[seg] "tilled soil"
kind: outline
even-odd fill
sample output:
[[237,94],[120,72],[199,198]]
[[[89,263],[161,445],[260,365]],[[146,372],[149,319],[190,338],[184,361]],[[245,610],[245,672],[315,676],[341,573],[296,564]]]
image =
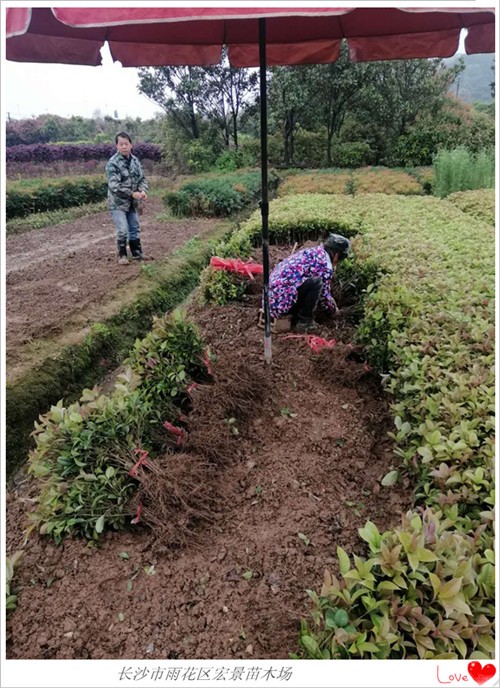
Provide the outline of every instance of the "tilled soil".
[[[7,328],[7,361],[9,365],[16,360],[16,349],[28,341],[41,336],[58,336],[69,319],[96,303],[101,303],[112,296],[114,291],[137,279],[141,270],[141,264],[131,262],[127,267],[117,265],[116,235],[110,212],[104,212],[61,225],[9,236],[6,242],[6,306]],[[140,218],[143,251],[158,260],[163,259],[195,235],[201,235],[213,229],[215,221],[203,219],[178,222],[160,222],[155,218],[163,208],[161,199],[150,197],[145,213]]]
[[[23,545],[23,516],[37,490],[32,481],[23,482],[7,496],[7,553],[24,548],[24,556],[15,574],[14,587],[19,589],[18,609],[7,620],[7,657],[12,658],[157,658],[214,659],[285,658],[297,649],[299,623],[310,611],[306,588],[321,589],[325,566],[337,574],[336,545],[351,553],[367,553],[357,531],[370,517],[382,531],[396,525],[410,504],[410,493],[402,487],[383,488],[379,483],[395,462],[387,432],[391,425],[386,401],[375,378],[368,373],[342,374],[342,358],[332,353],[332,367],[339,366],[339,376],[322,377],[326,360],[319,366],[304,337],[273,336],[273,363],[267,367],[263,360],[263,332],[255,325],[260,296],[253,294],[243,304],[205,308],[194,305],[190,309],[217,359],[214,367],[216,382],[194,392],[188,440],[182,451],[208,457],[221,445],[225,457],[211,462],[210,479],[194,486],[211,510],[211,519],[194,520],[179,539],[168,535],[169,529],[131,526],[129,531],[104,535],[98,548],[89,548],[84,541],[68,539],[59,546],[33,533]],[[348,342],[353,331],[341,320],[324,322],[318,335]],[[236,387],[217,402],[207,403],[208,395],[216,396],[217,381],[241,380],[242,396]],[[245,394],[254,400],[250,414],[245,407]]]

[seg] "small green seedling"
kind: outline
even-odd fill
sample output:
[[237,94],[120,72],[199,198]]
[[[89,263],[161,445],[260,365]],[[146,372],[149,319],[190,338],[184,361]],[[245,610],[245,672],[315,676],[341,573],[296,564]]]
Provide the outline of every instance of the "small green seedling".
[[236,424],[237,422],[236,418],[232,417],[231,418],[225,419],[224,420],[224,421],[229,427],[233,435],[237,436],[239,435],[239,431]]
[[298,536],[300,540],[304,543],[306,547],[310,545],[311,544],[311,540],[303,533],[302,532],[298,532]]

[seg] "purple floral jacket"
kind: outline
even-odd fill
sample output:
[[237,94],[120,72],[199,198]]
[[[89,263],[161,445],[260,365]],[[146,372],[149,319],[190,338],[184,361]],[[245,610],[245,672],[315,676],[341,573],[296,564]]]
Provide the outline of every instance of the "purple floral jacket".
[[297,299],[297,289],[310,277],[321,277],[323,284],[318,304],[329,311],[336,311],[336,306],[330,292],[330,282],[334,273],[329,257],[324,247],[320,246],[304,249],[293,254],[279,263],[270,274],[269,289],[270,316],[276,318],[282,317],[290,312]]

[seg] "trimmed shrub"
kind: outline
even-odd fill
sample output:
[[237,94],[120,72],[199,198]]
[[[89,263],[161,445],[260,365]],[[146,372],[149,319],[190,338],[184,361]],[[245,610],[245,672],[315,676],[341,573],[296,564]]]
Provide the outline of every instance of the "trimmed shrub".
[[280,186],[278,196],[285,196],[293,194],[304,194],[308,193],[319,194],[343,194],[347,192],[352,175],[348,172],[333,172],[319,171],[314,173],[306,173],[288,176]]
[[422,194],[423,189],[416,179],[404,171],[385,168],[365,168],[353,171],[353,179],[355,194],[374,193],[411,195],[417,195]]
[[[286,196],[273,201],[270,205],[269,228],[270,243],[292,244],[296,241],[301,242],[311,239],[316,239],[324,237],[331,232],[342,234],[347,237],[352,237],[361,231],[362,221],[361,213],[358,208],[353,208],[347,196],[335,195],[304,194],[300,195]],[[241,229],[234,234],[232,239],[234,243],[248,241],[257,246],[261,244],[261,219],[260,212],[256,211],[246,222],[242,223]]]
[[[164,199],[166,204],[174,214],[182,216],[202,216],[209,217],[228,216],[241,210],[259,197],[261,192],[261,178],[259,172],[250,172],[194,181],[184,184],[176,191],[168,192]],[[269,190],[275,189],[279,182],[279,177],[271,171],[269,175]]]
[[406,172],[401,170],[393,170],[385,168],[374,168],[368,167],[349,171],[338,171],[322,170],[312,173],[295,174],[288,177],[280,187],[279,192],[280,197],[290,194],[312,193],[317,194],[346,194],[351,195],[367,193],[378,193],[411,195],[423,193],[423,186],[417,179]]
[[107,183],[101,176],[95,177],[81,178],[73,180],[54,180],[47,184],[37,182],[36,186],[29,187],[24,189],[11,185],[7,191],[6,198],[6,216],[7,220],[17,217],[25,217],[31,213],[45,212],[97,202],[107,198]]

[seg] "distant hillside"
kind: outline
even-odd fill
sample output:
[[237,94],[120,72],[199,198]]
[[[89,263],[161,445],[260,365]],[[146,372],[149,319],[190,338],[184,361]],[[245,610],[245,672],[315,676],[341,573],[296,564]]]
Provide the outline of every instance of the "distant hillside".
[[483,54],[471,55],[459,54],[444,60],[445,66],[451,66],[455,64],[459,58],[463,58],[465,63],[465,70],[459,77],[450,90],[454,94],[464,101],[470,103],[478,102],[489,103],[493,101],[490,84],[495,80],[495,72],[494,68],[495,54]]

